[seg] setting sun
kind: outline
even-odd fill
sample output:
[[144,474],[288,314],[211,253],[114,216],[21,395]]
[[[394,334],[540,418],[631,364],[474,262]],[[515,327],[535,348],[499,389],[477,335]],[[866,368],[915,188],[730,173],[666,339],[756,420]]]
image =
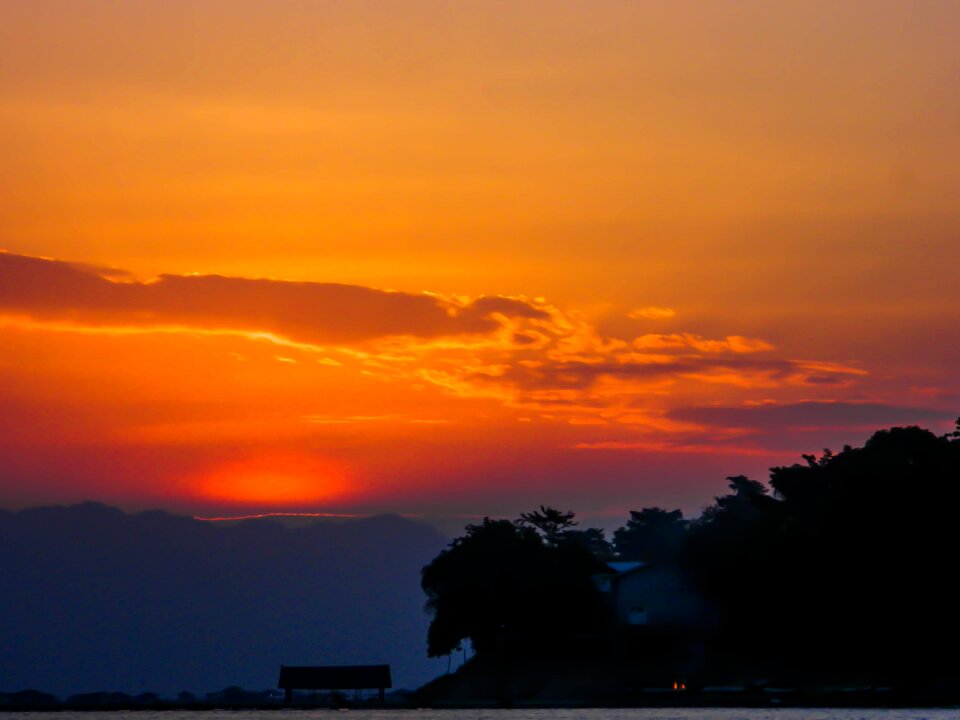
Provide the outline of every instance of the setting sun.
[[955,76],[957,7],[941,3],[858,3],[666,2],[375,3],[80,1],[63,3],[6,3],[0,25],[0,311],[0,451],[5,461],[0,494],[11,505],[93,497],[139,507],[156,505],[212,515],[225,504],[339,513],[500,513],[536,498],[600,515],[650,501],[696,509],[712,477],[765,470],[772,462],[857,441],[878,424],[919,423],[948,430],[957,410],[958,320],[960,97]]
[[207,473],[202,473],[186,482],[185,492],[203,500],[238,506],[261,507],[301,507],[323,503],[340,502],[349,499],[350,491],[342,472],[332,463],[310,458],[298,458],[279,456],[260,456],[252,460],[226,463]]

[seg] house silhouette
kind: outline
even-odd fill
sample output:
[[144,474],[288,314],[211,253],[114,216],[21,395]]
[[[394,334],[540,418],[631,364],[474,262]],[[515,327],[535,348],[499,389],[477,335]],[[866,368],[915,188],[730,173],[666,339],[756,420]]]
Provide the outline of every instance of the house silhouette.
[[392,687],[390,665],[364,665],[362,666],[281,666],[278,687],[285,691],[285,702],[291,704],[294,690],[353,690],[357,692],[368,689],[376,689],[379,693],[379,698],[382,703],[385,697],[385,690]]

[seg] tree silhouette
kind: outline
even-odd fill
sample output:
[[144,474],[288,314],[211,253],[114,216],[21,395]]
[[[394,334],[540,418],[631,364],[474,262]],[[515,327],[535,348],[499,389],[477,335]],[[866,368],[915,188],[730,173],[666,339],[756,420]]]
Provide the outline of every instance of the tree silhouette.
[[945,437],[949,439],[960,440],[960,418],[959,416],[955,422],[955,428],[953,432],[947,434]]
[[600,561],[606,562],[613,559],[613,550],[610,543],[606,540],[604,530],[595,528],[588,528],[581,530],[568,529],[562,532],[557,542],[557,547],[577,547],[587,551]]
[[520,653],[535,648],[560,650],[572,635],[587,631],[603,621],[602,602],[591,577],[604,567],[589,550],[575,543],[548,545],[534,527],[508,521],[485,518],[481,524],[467,526],[465,536],[457,539],[422,571],[422,586],[428,598],[427,609],[433,616],[428,632],[428,655],[438,656],[450,653],[465,639],[469,639],[478,655],[489,653],[498,645]]
[[625,526],[614,531],[614,546],[617,556],[621,559],[653,562],[675,560],[681,548],[687,525],[680,510],[667,511],[657,507],[630,512],[630,517]]
[[[664,564],[672,576],[692,581],[702,594],[703,619],[674,634],[617,631],[615,645],[634,660],[655,648],[660,665],[685,642],[703,649],[703,676],[738,677],[744,682],[773,677],[785,683],[813,686],[841,683],[917,686],[952,682],[960,672],[960,617],[955,604],[954,571],[960,548],[956,509],[960,506],[960,418],[956,430],[940,435],[913,426],[877,431],[862,446],[802,456],[803,463],[771,468],[769,485],[741,476],[727,477],[729,493],[717,496],[696,520],[685,521],[680,511],[653,507],[634,512],[612,538],[617,558]],[[592,580],[612,554],[601,530],[575,528],[575,514],[543,506],[513,522],[488,520],[472,527],[423,570],[423,585],[433,617],[429,633],[429,654],[445,654],[467,637],[481,656],[499,647],[550,658],[584,634],[602,632],[610,618]]]
[[574,512],[563,512],[551,507],[541,505],[538,511],[534,511],[530,513],[522,513],[517,521],[518,526],[531,527],[538,531],[546,543],[551,546],[557,546],[563,532],[577,525]]
[[914,427],[878,431],[861,448],[846,447],[840,452],[804,456],[804,463],[770,469],[772,496],[764,485],[743,477],[728,478],[732,493],[717,499],[690,528],[689,557],[702,589],[720,616],[713,643],[737,654],[744,665],[761,665],[768,670],[809,676],[814,667],[820,678],[884,682],[927,681],[956,671],[957,661],[940,662],[946,648],[960,640],[960,627],[951,597],[949,571],[960,550],[960,538],[954,530],[960,495],[960,442]]

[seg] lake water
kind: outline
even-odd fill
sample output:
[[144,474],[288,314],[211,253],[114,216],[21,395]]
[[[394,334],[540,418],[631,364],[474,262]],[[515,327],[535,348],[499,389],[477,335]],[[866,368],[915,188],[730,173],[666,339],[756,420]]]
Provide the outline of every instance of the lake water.
[[671,708],[667,709],[612,709],[505,710],[489,709],[467,710],[302,710],[293,709],[280,711],[182,711],[53,712],[11,713],[0,716],[4,720],[91,720],[99,716],[109,716],[110,720],[277,720],[282,717],[289,717],[293,720],[330,720],[336,716],[357,720],[957,720],[960,716],[959,710],[897,709],[886,710],[866,709],[749,709]]

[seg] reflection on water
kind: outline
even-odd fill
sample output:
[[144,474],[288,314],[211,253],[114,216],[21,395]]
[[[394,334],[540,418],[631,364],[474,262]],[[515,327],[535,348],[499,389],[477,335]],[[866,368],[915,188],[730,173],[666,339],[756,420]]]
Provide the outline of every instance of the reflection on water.
[[511,710],[489,709],[467,710],[304,710],[293,709],[278,711],[178,711],[156,712],[146,711],[5,713],[2,720],[93,720],[102,715],[114,720],[231,720],[329,720],[336,715],[346,715],[351,720],[955,720],[958,716],[957,709],[892,709],[888,710],[866,709],[804,709],[671,708],[667,709],[565,709]]

